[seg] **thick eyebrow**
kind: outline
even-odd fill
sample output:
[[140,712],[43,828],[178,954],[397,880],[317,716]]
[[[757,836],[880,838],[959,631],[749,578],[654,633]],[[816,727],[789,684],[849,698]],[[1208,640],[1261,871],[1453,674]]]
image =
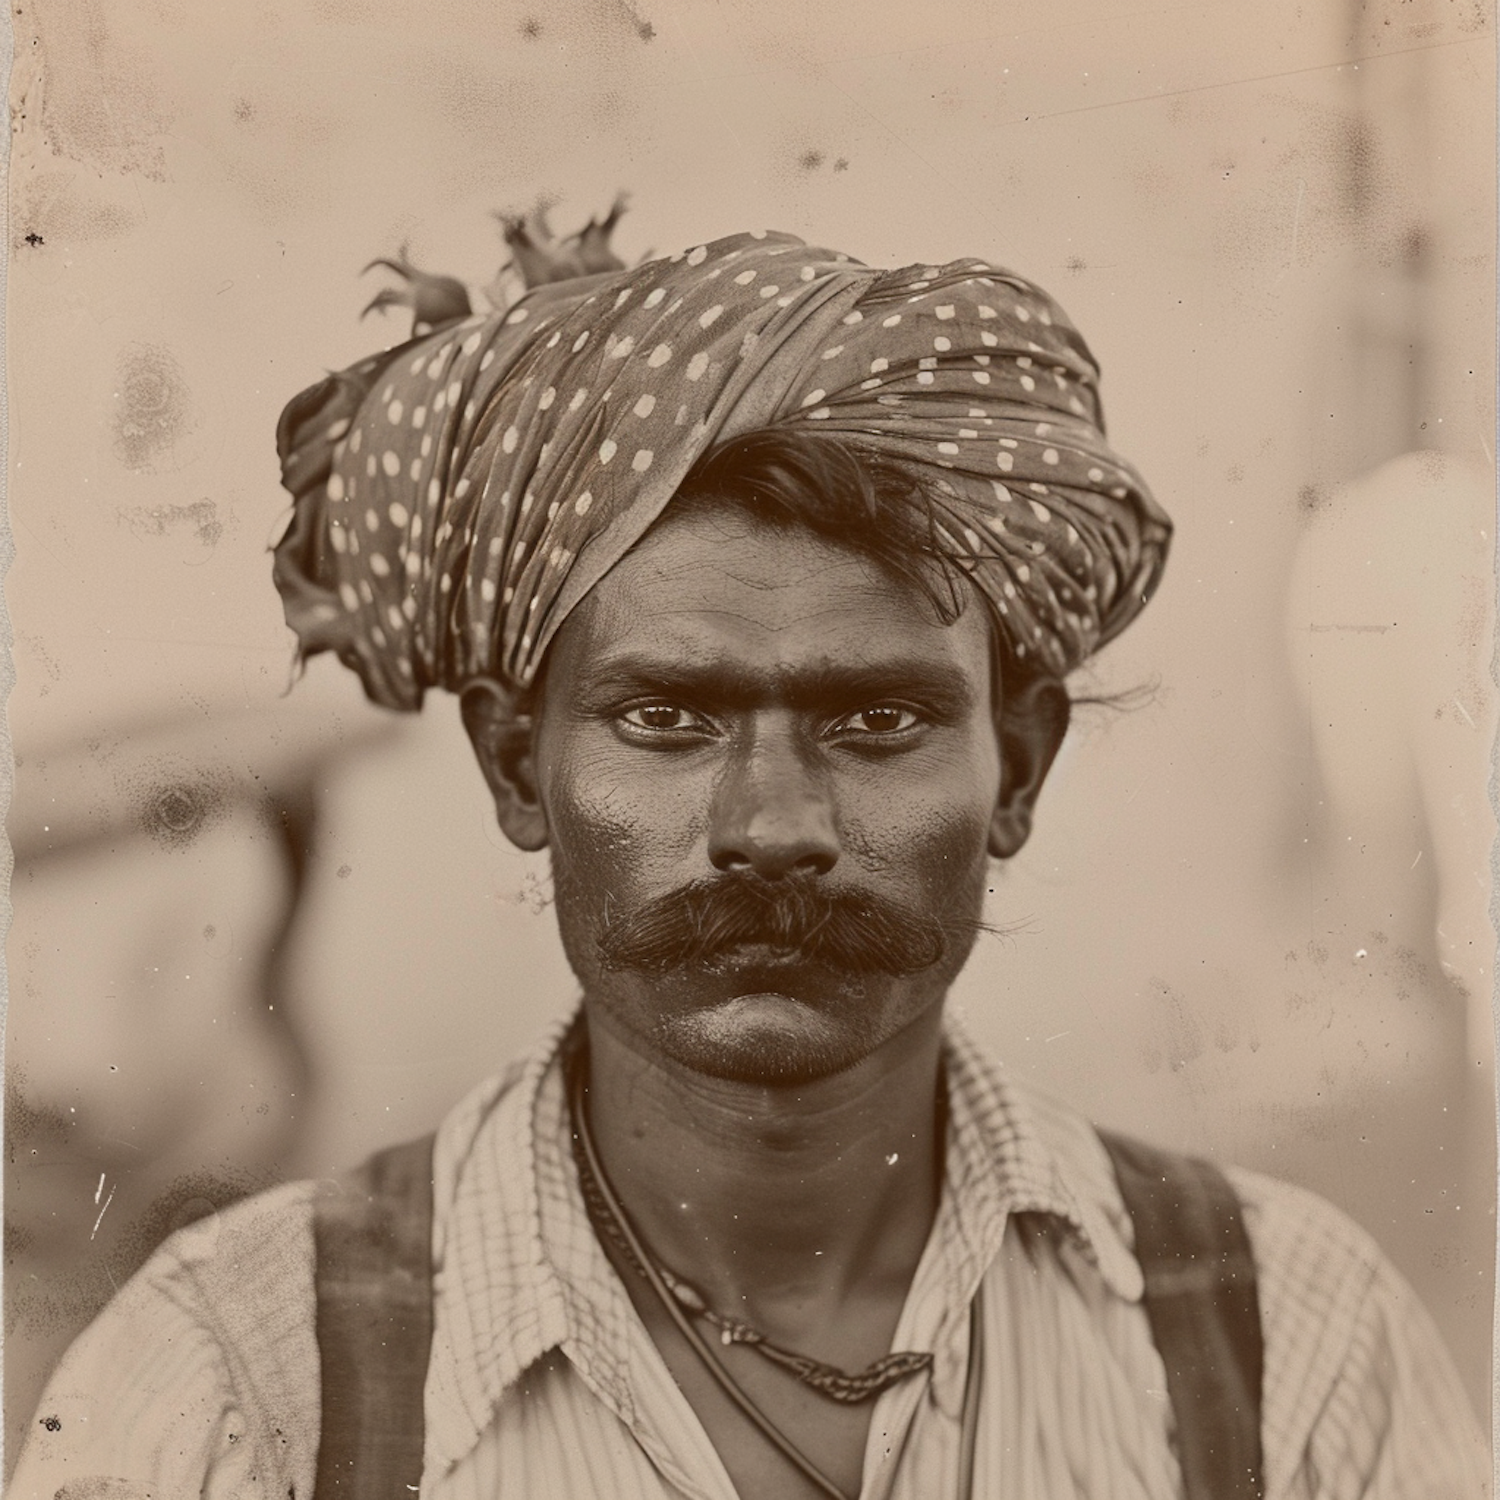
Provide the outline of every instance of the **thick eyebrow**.
[[694,703],[745,710],[775,699],[800,712],[845,709],[889,698],[913,698],[939,717],[960,716],[975,705],[976,687],[957,666],[926,657],[906,656],[859,664],[816,663],[805,668],[764,673],[749,671],[734,662],[712,661],[693,663],[665,661],[656,656],[628,654],[605,660],[587,674],[586,691],[590,697],[659,692],[665,697],[683,697]]

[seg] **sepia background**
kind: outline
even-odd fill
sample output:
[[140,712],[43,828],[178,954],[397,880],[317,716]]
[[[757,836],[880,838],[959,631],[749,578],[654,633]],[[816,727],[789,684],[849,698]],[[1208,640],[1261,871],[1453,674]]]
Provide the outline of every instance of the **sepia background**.
[[1132,7],[1109,0],[823,0],[242,0],[16,0],[7,328],[15,778],[6,1070],[6,1415],[9,1456],[60,1349],[164,1233],[278,1177],[333,1171],[379,1144],[417,1133],[571,1006],[574,989],[553,934],[545,860],[510,851],[496,829],[450,700],[398,722],[323,658],[296,684],[265,548],[282,505],[272,436],[282,404],[322,375],[408,333],[402,316],[358,318],[383,279],[360,268],[407,243],[417,263],[487,287],[505,258],[493,212],[550,203],[560,232],[632,193],[615,244],[630,259],[751,227],[779,227],[878,265],[982,255],[1013,266],[1059,296],[1100,357],[1113,440],[1146,474],[1180,529],[1157,602],[1076,686],[1131,705],[1081,709],[1026,851],[996,878],[992,916],[1020,930],[979,948],[957,993],[972,1028],[1017,1074],[1114,1126],[1288,1176],[1326,1194],[1376,1234],[1438,1318],[1478,1407],[1488,1412],[1494,1222],[1490,754],[1493,736],[1494,40],[1491,7],[1476,0],[1228,0]]

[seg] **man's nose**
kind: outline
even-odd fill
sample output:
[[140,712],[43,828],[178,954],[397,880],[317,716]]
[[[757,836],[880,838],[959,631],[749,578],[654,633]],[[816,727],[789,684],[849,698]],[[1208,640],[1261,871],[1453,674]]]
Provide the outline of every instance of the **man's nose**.
[[826,874],[836,865],[840,850],[836,816],[829,790],[816,770],[806,764],[794,745],[763,741],[736,755],[717,791],[709,836],[709,857],[716,870],[750,872],[770,880],[797,874]]

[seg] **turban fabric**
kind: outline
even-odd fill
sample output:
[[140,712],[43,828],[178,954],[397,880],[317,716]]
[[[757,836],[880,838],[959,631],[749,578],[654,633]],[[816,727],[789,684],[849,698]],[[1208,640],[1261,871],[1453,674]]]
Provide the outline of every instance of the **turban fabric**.
[[457,691],[478,675],[526,686],[563,620],[660,515],[697,459],[730,438],[764,428],[833,435],[909,470],[932,498],[937,546],[968,574],[994,610],[1013,651],[1062,675],[1126,626],[1144,604],[1163,566],[1171,525],[1138,475],[1105,441],[1093,356],[1056,304],[1032,283],[977,259],[882,272],[783,234],[733,236],[637,267],[538,288],[506,311],[457,322],[331,376],[289,404],[277,432],[284,482],[295,498],[290,526],[275,549],[274,576],[303,657],[330,648],[360,674],[370,697],[393,708],[416,709],[431,685]]

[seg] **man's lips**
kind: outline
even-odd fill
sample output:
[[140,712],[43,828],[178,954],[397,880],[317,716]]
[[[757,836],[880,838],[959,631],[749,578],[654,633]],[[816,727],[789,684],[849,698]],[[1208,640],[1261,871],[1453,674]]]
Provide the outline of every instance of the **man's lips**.
[[752,942],[732,945],[717,952],[707,958],[704,965],[710,972],[719,973],[752,970],[779,970],[817,966],[816,961],[797,948],[765,942]]
[[857,974],[804,951],[770,943],[739,944],[679,967],[655,980],[695,1008],[757,996],[776,996],[805,1005],[822,1006],[840,998],[846,1002],[869,995],[872,975]]

